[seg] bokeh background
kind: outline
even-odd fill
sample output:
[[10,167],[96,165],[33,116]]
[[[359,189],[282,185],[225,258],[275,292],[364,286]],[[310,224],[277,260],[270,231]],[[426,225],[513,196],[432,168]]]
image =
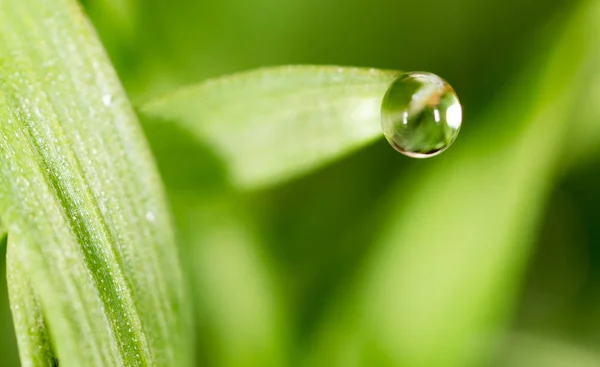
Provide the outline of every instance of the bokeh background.
[[[243,192],[231,187],[217,155],[174,127],[166,131],[145,127],[168,191],[181,239],[180,252],[188,275],[196,317],[196,357],[199,366],[402,366],[410,367],[475,366],[600,366],[600,126],[600,79],[592,66],[577,75],[588,82],[571,84],[573,72],[598,54],[589,45],[600,47],[600,34],[588,34],[590,41],[583,44],[576,31],[565,33],[587,9],[580,0],[419,0],[87,0],[83,2],[135,106],[179,86],[257,67],[286,64],[331,64],[434,72],[449,81],[462,99],[464,113],[463,128],[456,144],[439,158],[413,161],[396,153],[383,139],[303,177],[260,191]],[[0,364],[15,367],[18,361],[4,281],[0,290]]]

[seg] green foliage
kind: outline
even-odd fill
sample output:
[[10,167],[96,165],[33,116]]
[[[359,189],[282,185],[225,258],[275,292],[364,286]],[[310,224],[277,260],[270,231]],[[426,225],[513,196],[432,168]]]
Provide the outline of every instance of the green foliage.
[[[534,327],[516,323],[517,332],[507,332],[512,315],[519,312],[519,294],[547,206],[560,179],[592,162],[600,140],[597,116],[600,2],[582,0],[561,8],[555,1],[525,7],[519,0],[505,0],[500,8],[481,1],[458,0],[451,9],[432,0],[399,3],[307,0],[299,2],[225,0],[221,2],[82,0],[137,109],[164,182],[172,210],[165,203],[162,184],[134,113],[90,25],[72,0],[0,0],[0,230],[0,243],[6,244],[8,289],[21,362],[25,366],[137,365],[184,366],[192,364],[194,346],[197,364],[215,366],[386,366],[427,367],[497,365],[597,365],[598,357],[577,345],[585,333],[549,338]],[[439,71],[453,83],[465,105],[465,125],[455,147],[432,161],[409,162],[383,143],[367,146],[380,137],[380,104],[386,90],[398,72],[386,68],[409,68]],[[257,66],[306,62],[371,65],[378,69],[319,66],[269,67],[188,84],[207,77]],[[520,42],[537,45],[524,57],[514,58],[522,46],[513,37],[535,29],[540,34]],[[582,315],[593,331],[595,311]],[[569,317],[579,310],[570,305],[565,311]],[[501,53],[500,66],[488,61]],[[561,15],[544,22],[551,11]],[[183,259],[177,260],[176,241]]]
[[381,70],[315,66],[294,66],[267,69],[244,73],[209,81],[196,86],[186,87],[166,96],[149,102],[142,106],[141,113],[146,116],[175,122],[212,148],[224,161],[233,182],[241,188],[255,188],[279,182],[306,172],[331,161],[381,136],[380,119],[381,102],[387,88],[398,72]]
[[181,366],[189,363],[186,296],[175,250],[170,215],[165,203],[159,178],[133,112],[90,25],[72,1],[0,1],[0,118],[2,125],[0,132],[0,215],[9,236],[7,276],[22,365],[52,365],[57,358],[63,366],[166,365]]
[[503,365],[514,367],[525,367],[534,366],[557,367],[567,366],[588,367],[597,366],[600,358],[594,351],[588,350],[577,346],[571,345],[563,340],[555,340],[546,336],[536,335],[526,335],[514,334],[508,336],[510,348]]
[[[485,118],[492,122],[476,136],[412,177],[410,181],[399,183],[392,198],[386,202],[384,230],[356,286],[354,298],[341,298],[329,316],[333,320],[321,342],[312,361],[316,365],[344,365],[348,354],[347,345],[354,345],[356,358],[364,362],[383,358],[379,365],[426,366],[481,365],[481,358],[489,358],[489,348],[494,346],[503,321],[514,299],[550,187],[548,183],[554,173],[559,152],[569,126],[568,111],[581,89],[587,87],[587,77],[594,66],[600,48],[593,36],[600,31],[597,20],[600,15],[599,2],[583,4],[573,16],[548,60],[539,60],[514,88],[498,101],[497,110]],[[511,134],[499,135],[497,126],[510,124]],[[529,104],[518,107],[519,99],[527,97]],[[580,40],[574,46],[572,39]]]

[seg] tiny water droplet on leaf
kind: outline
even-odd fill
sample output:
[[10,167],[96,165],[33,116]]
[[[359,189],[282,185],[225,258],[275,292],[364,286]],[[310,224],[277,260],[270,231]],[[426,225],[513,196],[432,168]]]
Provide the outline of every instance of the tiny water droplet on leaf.
[[392,82],[383,99],[381,114],[382,130],[389,143],[399,152],[412,158],[424,158],[433,156],[442,152],[452,144],[458,135],[462,121],[462,109],[458,98],[452,87],[444,80],[435,74],[424,72],[409,72],[401,75]]
[[112,102],[112,96],[107,94],[102,96],[102,101],[105,106],[110,106]]
[[153,212],[150,211],[146,213],[146,220],[150,222],[154,222],[156,218]]

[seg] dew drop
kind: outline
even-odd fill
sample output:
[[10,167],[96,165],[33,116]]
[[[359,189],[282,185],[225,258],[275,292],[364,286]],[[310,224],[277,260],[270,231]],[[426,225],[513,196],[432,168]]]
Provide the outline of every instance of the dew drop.
[[110,106],[112,102],[112,96],[108,94],[104,95],[103,94],[102,101],[105,106]]
[[146,220],[149,222],[154,222],[156,218],[155,217],[154,213],[150,211],[146,213]]
[[433,156],[442,152],[452,144],[458,135],[462,121],[462,109],[458,97],[451,86],[437,75],[425,72],[412,72],[402,74],[392,82],[383,99],[381,112],[383,133],[390,144],[398,151],[407,156],[415,158],[424,158]]

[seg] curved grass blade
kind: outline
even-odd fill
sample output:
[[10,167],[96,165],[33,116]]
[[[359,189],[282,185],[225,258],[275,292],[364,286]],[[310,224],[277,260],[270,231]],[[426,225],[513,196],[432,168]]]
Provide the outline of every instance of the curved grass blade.
[[22,362],[22,366],[44,366],[53,367],[58,365],[58,361],[52,349],[50,338],[40,307],[33,290],[30,284],[26,273],[20,263],[20,259],[16,258],[16,253],[14,247],[17,246],[12,240],[7,246],[7,268],[6,270],[11,310],[18,340],[20,358]]
[[146,103],[140,109],[141,114],[149,117],[175,121],[202,141],[208,144],[223,158],[231,178],[236,186],[247,189],[259,188],[284,181],[316,168],[364,145],[381,136],[380,119],[381,101],[389,84],[399,72],[373,69],[346,68],[326,66],[287,66],[262,69],[220,78],[178,90],[173,93]]
[[[53,346],[61,366],[142,366],[147,365],[184,366],[189,363],[187,320],[188,311],[180,268],[177,259],[170,217],[153,161],[128,101],[92,29],[74,0],[34,0],[16,1],[0,0],[0,184],[0,215],[12,241],[10,259],[15,259],[9,280],[15,296],[29,292],[17,274],[27,274],[26,280],[39,304]],[[20,344],[23,365],[38,365],[26,344]],[[34,313],[16,321],[26,323],[38,319]],[[23,333],[23,325],[16,325],[17,333]],[[18,341],[26,340],[27,335],[18,335]]]

